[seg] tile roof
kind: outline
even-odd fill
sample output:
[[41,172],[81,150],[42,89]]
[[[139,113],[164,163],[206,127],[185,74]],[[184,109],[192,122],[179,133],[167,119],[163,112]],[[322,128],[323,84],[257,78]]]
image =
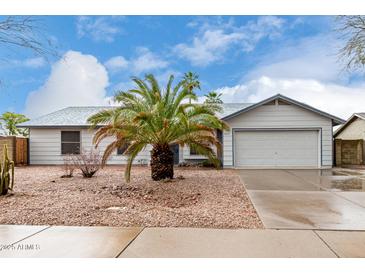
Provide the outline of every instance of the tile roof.
[[[27,122],[18,125],[18,127],[42,127],[75,126],[90,126],[87,120],[90,116],[104,109],[113,108],[112,106],[92,106],[88,107],[69,107],[32,119]],[[227,116],[251,105],[247,103],[227,103],[223,105],[223,112],[216,115],[221,118]]]

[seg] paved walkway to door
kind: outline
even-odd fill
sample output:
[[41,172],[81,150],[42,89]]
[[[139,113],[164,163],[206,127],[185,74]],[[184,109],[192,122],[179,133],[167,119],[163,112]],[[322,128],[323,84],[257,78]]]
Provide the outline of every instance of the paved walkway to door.
[[336,230],[365,230],[365,174],[362,172],[343,169],[332,169],[330,170],[237,170],[258,213],[266,228],[281,229],[313,229]]
[[255,230],[235,229],[176,228],[133,228],[111,227],[76,227],[0,225],[0,257],[12,258],[16,257],[51,258],[75,258],[89,257],[93,258],[158,257],[163,258],[170,257],[179,258],[190,257],[197,258],[206,257],[210,258],[231,257],[278,257],[282,258],[297,257],[321,258],[344,257],[365,257],[365,232],[347,231],[282,230],[260,229]]

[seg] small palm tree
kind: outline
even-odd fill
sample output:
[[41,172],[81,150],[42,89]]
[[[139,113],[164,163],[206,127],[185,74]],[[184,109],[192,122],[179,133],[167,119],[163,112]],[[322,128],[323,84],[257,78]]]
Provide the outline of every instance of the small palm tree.
[[148,145],[152,145],[151,158],[151,175],[153,180],[160,180],[166,178],[173,178],[173,153],[169,147],[175,144],[193,147],[199,154],[206,155],[218,168],[220,164],[213,147],[221,148],[215,133],[217,129],[222,130],[228,127],[215,114],[216,108],[209,104],[196,104],[184,103],[188,99],[197,100],[197,96],[189,91],[184,85],[183,81],[179,82],[176,86],[172,87],[174,76],[170,76],[166,87],[163,91],[153,75],[147,75],[145,80],[137,78],[132,78],[137,87],[128,91],[122,91],[116,94],[115,101],[121,105],[113,109],[104,110],[90,117],[89,121],[93,126],[104,125],[95,132],[93,141],[96,146],[105,138],[112,136],[116,139],[106,147],[102,161],[104,165],[110,155],[119,147],[127,146],[124,153],[128,158],[125,174],[126,181],[130,182],[130,172],[133,161],[139,152],[143,150]]
[[[184,74],[183,80],[183,84],[185,88],[189,91],[189,93],[193,94],[194,89],[196,89],[196,88],[200,90],[200,84],[199,77],[196,73],[190,72],[188,72]],[[189,103],[191,103],[191,98],[189,98]]]
[[17,128],[17,125],[21,123],[29,121],[29,120],[25,115],[11,112],[4,112],[0,117],[0,124],[2,124],[1,120],[2,121],[3,121],[5,129],[6,129],[8,135],[21,135],[26,136],[29,134],[28,133],[27,129],[21,129]]
[[214,91],[212,91],[205,95],[206,99],[205,98],[205,103],[211,104],[215,104],[219,105],[223,104],[222,98],[221,100],[222,93],[218,93]]

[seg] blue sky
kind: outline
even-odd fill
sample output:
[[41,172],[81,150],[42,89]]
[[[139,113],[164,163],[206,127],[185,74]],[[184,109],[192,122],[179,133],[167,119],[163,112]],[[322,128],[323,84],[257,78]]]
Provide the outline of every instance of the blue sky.
[[208,91],[217,90],[222,93],[225,102],[255,102],[277,93],[281,93],[344,118],[356,111],[365,111],[362,107],[365,97],[363,75],[341,71],[343,65],[337,61],[336,55],[341,43],[334,29],[334,17],[315,16],[156,16],[46,16],[40,18],[44,26],[44,35],[57,46],[60,57],[52,57],[46,60],[26,50],[14,48],[10,51],[0,46],[0,112],[9,111],[20,112],[32,117],[51,112],[70,105],[105,105],[111,103],[111,97],[117,90],[131,88],[130,76],[141,76],[152,72],[162,83],[172,72],[179,80],[184,72],[191,71],[198,73],[202,84],[202,90],[197,93],[201,96]]

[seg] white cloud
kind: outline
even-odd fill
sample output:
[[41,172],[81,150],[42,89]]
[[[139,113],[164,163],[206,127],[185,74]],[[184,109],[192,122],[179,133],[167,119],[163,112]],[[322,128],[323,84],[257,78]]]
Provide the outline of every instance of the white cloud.
[[322,81],[335,81],[342,80],[346,75],[341,73],[341,64],[338,63],[336,50],[339,48],[338,41],[330,35],[321,35],[305,38],[300,40],[296,40],[294,44],[283,45],[281,49],[262,56],[259,64],[243,77],[244,80],[248,80],[258,78],[262,76],[266,76],[276,78],[289,78],[314,79]]
[[[250,21],[246,24],[238,27],[234,25],[232,21],[225,23],[219,21],[217,25],[212,25],[208,23],[203,23],[200,27],[198,33],[194,36],[191,44],[183,43],[177,44],[173,49],[173,53],[177,54],[178,57],[189,60],[193,66],[206,66],[217,61],[223,60],[226,52],[235,45],[238,51],[247,52],[252,51],[259,42],[266,37],[270,39],[274,39],[280,35],[285,22],[284,19],[274,16],[261,16],[255,21]],[[191,27],[194,27],[198,24],[195,22],[188,25]]]
[[115,56],[106,61],[104,64],[107,69],[111,71],[117,71],[122,69],[126,69],[128,66],[128,60],[127,60],[122,56]]
[[[161,88],[165,88],[169,79],[170,75],[174,75],[174,84],[177,84],[180,79],[181,81],[182,73],[180,72],[175,70],[169,69],[160,73],[154,74],[155,77],[159,84]],[[130,81],[123,81],[116,84],[111,87],[112,90],[117,91],[126,91],[128,90],[136,87],[135,83],[133,81],[129,80]]]
[[106,61],[104,65],[108,68],[109,71],[114,72],[127,69],[127,68],[133,73],[137,75],[144,72],[148,73],[152,71],[166,68],[169,64],[169,62],[163,59],[158,55],[152,52],[146,47],[137,47],[135,56],[128,60],[121,56],[117,56],[113,57]]
[[263,76],[257,79],[251,80],[242,84],[231,87],[225,87],[217,89],[216,91],[223,94],[222,97],[225,102],[250,102],[255,103],[279,93],[294,99],[308,104],[319,109],[342,118],[348,118],[353,112],[364,112],[365,92],[365,84],[361,84],[356,86],[351,87],[332,83],[325,83],[312,79],[295,79],[273,78]]
[[271,40],[280,37],[283,31],[286,21],[282,18],[275,16],[261,16],[255,21],[250,21],[245,25],[238,27],[233,27],[234,31],[238,33],[242,33],[242,38],[240,42],[240,46],[242,51],[247,53],[253,51],[258,43],[263,39],[267,38]]
[[349,84],[350,75],[341,72],[341,64],[337,60],[336,50],[338,49],[338,41],[329,34],[322,34],[317,36],[304,38],[300,40],[289,42],[278,50],[274,51],[262,56],[262,59],[255,68],[245,74],[236,86],[219,88],[217,91],[223,93],[223,100],[226,102],[257,102],[279,93],[308,104],[319,109],[338,116],[342,118],[347,118],[355,112],[364,112],[365,92],[365,81],[360,81],[355,84]]
[[167,84],[168,80],[171,74],[172,75],[174,76],[174,83],[177,84],[181,79],[183,75],[184,74],[176,70],[172,69],[169,69],[161,73],[155,74],[155,77],[160,84],[161,86],[165,87]]
[[193,38],[192,45],[188,45],[184,43],[179,44],[175,46],[173,51],[178,54],[178,56],[182,58],[187,59],[195,66],[206,66],[218,60],[222,59],[223,55],[229,48],[233,43],[239,42],[242,38],[242,34],[236,33],[231,33],[227,34],[222,30],[206,30],[201,36],[197,36]]
[[139,74],[139,73],[147,71],[148,72],[152,70],[165,68],[167,67],[169,63],[161,58],[157,55],[151,52],[148,48],[144,47],[140,47],[138,48],[137,49],[137,56],[135,59],[131,60],[132,65],[132,69],[135,73]]
[[93,40],[97,42],[101,41],[110,42],[114,42],[115,36],[123,32],[122,28],[117,24],[123,17],[119,16],[103,16],[99,17],[91,16],[79,16],[77,19],[77,25],[76,23],[77,32],[79,37],[89,37]]
[[43,85],[37,90],[30,93],[27,98],[26,103],[25,112],[28,116],[33,117],[52,112],[68,106],[82,106],[105,105],[107,101],[105,88],[108,86],[108,75],[106,70],[103,65],[99,63],[97,59],[91,55],[85,55],[79,52],[72,51],[68,51],[61,59],[52,66],[51,74]]

